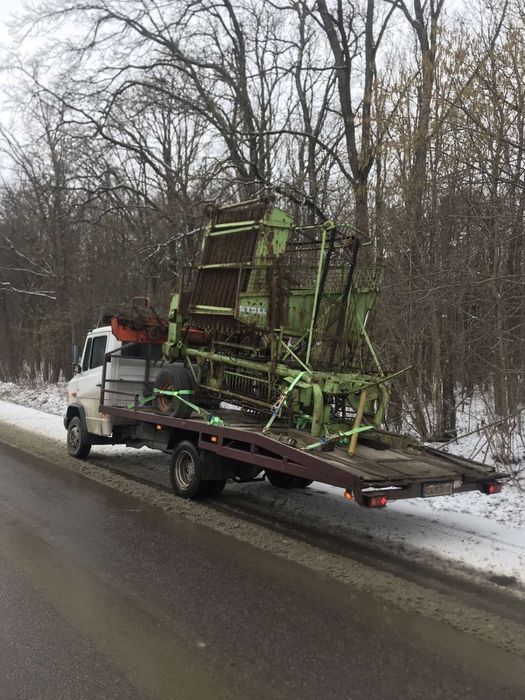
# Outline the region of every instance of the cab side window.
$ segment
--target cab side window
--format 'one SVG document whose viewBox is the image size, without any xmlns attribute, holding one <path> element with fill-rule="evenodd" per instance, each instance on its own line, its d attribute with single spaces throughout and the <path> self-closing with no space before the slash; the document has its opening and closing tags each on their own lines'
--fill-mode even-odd
<svg viewBox="0 0 525 700">
<path fill-rule="evenodd" d="M 82 367 L 82 371 L 86 371 L 88 369 L 89 365 L 89 361 L 91 353 L 92 342 L 92 338 L 91 337 L 87 339 L 83 355 Z"/>
<path fill-rule="evenodd" d="M 103 364 L 105 351 L 106 350 L 107 336 L 97 336 L 93 338 L 93 342 L 91 354 L 91 359 L 89 364 L 89 368 L 92 369 L 100 366 Z"/>
</svg>

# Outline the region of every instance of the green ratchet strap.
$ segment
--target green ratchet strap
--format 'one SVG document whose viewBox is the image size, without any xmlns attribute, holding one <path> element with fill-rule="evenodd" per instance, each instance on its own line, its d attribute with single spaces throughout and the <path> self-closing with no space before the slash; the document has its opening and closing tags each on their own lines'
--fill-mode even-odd
<svg viewBox="0 0 525 700">
<path fill-rule="evenodd" d="M 130 409 L 137 408 L 143 406 L 153 400 L 157 394 L 167 394 L 177 396 L 181 394 L 192 394 L 196 393 L 192 390 L 181 390 L 177 392 L 171 392 L 155 389 L 154 390 L 154 394 L 139 401 L 127 404 L 127 408 Z M 179 400 L 184 401 L 184 398 Z"/>
<path fill-rule="evenodd" d="M 175 391 L 163 390 L 154 388 L 154 395 L 165 395 L 174 397 L 180 401 L 190 406 L 194 410 L 200 410 L 198 406 L 183 398 L 183 396 L 192 395 L 196 394 L 194 390 L 179 390 Z"/>
<path fill-rule="evenodd" d="M 135 409 L 140 407 L 143 406 L 151 401 L 155 398 L 154 394 L 150 396 L 143 399 L 142 400 L 129 403 L 126 406 L 127 409 Z"/>
<path fill-rule="evenodd" d="M 297 384 L 307 372 L 306 370 L 301 372 L 295 377 L 291 383 L 286 389 L 279 397 L 274 404 L 272 408 L 272 413 L 270 418 L 268 422 L 261 432 L 265 433 L 269 430 L 275 419 L 280 412 L 283 405 L 286 401 L 288 396 Z"/>
<path fill-rule="evenodd" d="M 184 395 L 190 395 L 196 392 L 193 390 L 183 390 L 173 391 L 154 389 L 154 393 L 164 395 L 171 396 L 182 402 L 190 407 L 202 418 L 207 421 L 208 424 L 218 426 L 224 425 L 223 421 L 218 417 L 184 398 Z"/>
<path fill-rule="evenodd" d="M 174 391 L 162 390 L 155 388 L 154 390 L 154 394 L 144 399 L 137 403 L 131 403 L 127 405 L 128 410 L 142 406 L 151 401 L 158 395 L 165 395 L 173 397 L 192 408 L 200 417 L 206 420 L 208 424 L 218 426 L 223 426 L 224 424 L 220 418 L 184 398 L 186 396 L 195 394 L 195 390 L 182 390 Z"/>
<path fill-rule="evenodd" d="M 375 427 L 368 425 L 346 431 L 337 433 L 322 439 L 315 443 L 309 445 L 302 448 L 305 451 L 314 449 L 318 447 L 322 447 L 328 443 L 340 440 L 341 438 L 345 438 L 351 435 L 369 430 Z"/>
</svg>

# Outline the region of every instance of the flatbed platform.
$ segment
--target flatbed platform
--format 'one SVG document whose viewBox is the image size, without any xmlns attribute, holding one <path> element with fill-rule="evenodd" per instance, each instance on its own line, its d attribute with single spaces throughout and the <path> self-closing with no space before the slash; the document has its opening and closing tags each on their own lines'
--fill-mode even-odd
<svg viewBox="0 0 525 700">
<path fill-rule="evenodd" d="M 152 424 L 158 432 L 171 431 L 180 435 L 191 435 L 199 448 L 216 454 L 226 459 L 317 481 L 343 488 L 349 497 L 364 505 L 374 496 L 382 493 L 389 500 L 439 495 L 449 495 L 474 490 L 492 493 L 501 489 L 500 481 L 508 477 L 506 473 L 499 472 L 492 467 L 470 460 L 450 455 L 429 447 L 409 445 L 405 448 L 371 446 L 368 440 L 359 443 L 354 455 L 349 454 L 345 446 L 335 445 L 331 451 L 325 451 L 320 447 L 306 450 L 318 440 L 305 432 L 274 423 L 270 431 L 263 432 L 265 424 L 256 418 L 245 414 L 240 410 L 222 409 L 214 410 L 213 414 L 222 420 L 223 425 L 212 425 L 202 418 L 192 417 L 185 419 L 162 415 L 149 408 L 129 408 L 102 404 L 99 408 L 101 413 L 115 417 L 123 424 Z"/>
</svg>

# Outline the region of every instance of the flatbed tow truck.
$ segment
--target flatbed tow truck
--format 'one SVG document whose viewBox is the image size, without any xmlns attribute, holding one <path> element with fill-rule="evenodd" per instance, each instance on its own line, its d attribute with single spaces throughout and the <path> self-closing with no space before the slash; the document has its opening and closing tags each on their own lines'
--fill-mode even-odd
<svg viewBox="0 0 525 700">
<path fill-rule="evenodd" d="M 165 320 L 144 299 L 136 298 L 130 311 L 107 316 L 105 325 L 88 333 L 81 358 L 76 352 L 74 378 L 68 383 L 69 404 L 64 418 L 69 454 L 84 459 L 94 444 L 117 444 L 158 449 L 171 455 L 170 475 L 175 494 L 184 498 L 218 498 L 228 480 L 244 482 L 263 479 L 280 488 L 303 488 L 316 481 L 342 488 L 345 497 L 367 507 L 383 507 L 393 500 L 451 495 L 476 490 L 489 495 L 499 492 L 507 475 L 489 466 L 428 447 L 410 437 L 381 429 L 388 401 L 387 384 L 400 372 L 384 373 L 366 331 L 381 282 L 381 272 L 374 268 L 356 269 L 360 240 L 343 232 L 330 221 L 318 227 L 294 227 L 289 216 L 266 199 L 211 209 L 209 224 L 204 234 L 200 261 L 182 278 Z"/>
</svg>

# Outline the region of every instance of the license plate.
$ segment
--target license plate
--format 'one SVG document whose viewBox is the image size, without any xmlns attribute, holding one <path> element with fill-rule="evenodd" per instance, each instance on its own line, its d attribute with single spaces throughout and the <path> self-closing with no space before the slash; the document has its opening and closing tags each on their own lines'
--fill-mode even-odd
<svg viewBox="0 0 525 700">
<path fill-rule="evenodd" d="M 423 484 L 422 493 L 422 497 L 444 496 L 453 494 L 453 489 L 454 485 L 453 482 L 442 482 L 438 483 L 433 483 Z"/>
</svg>

